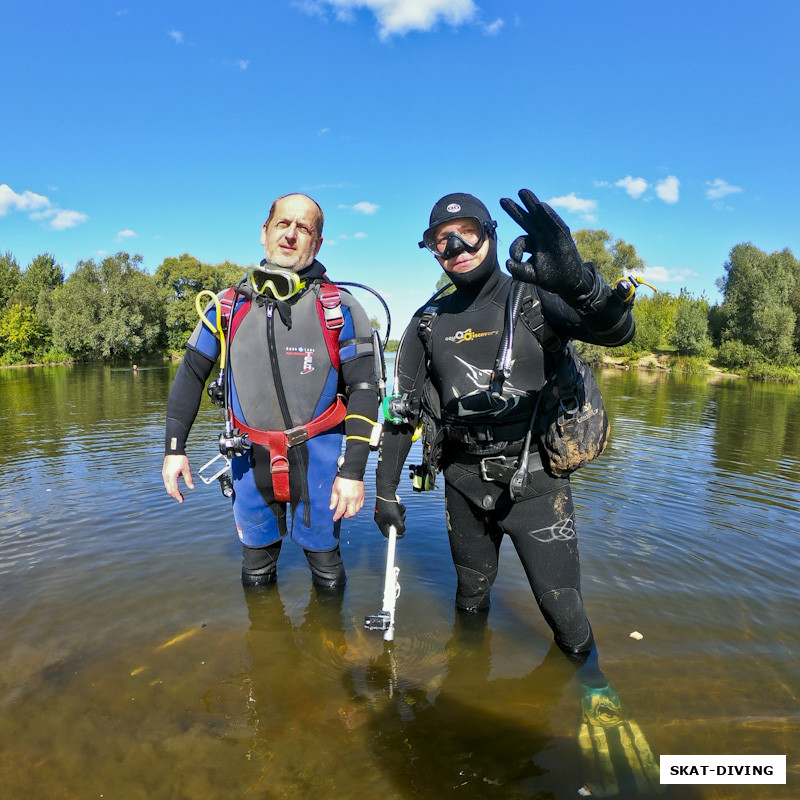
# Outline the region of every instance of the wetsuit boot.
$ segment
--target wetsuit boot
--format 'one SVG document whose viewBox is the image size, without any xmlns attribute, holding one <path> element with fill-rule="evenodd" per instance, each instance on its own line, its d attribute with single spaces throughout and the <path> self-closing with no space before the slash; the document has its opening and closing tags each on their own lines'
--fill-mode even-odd
<svg viewBox="0 0 800 800">
<path fill-rule="evenodd" d="M 253 587 L 270 585 L 275 583 L 277 579 L 277 560 L 281 549 L 282 539 L 265 547 L 258 548 L 243 546 L 242 571 L 242 585 Z"/>
<path fill-rule="evenodd" d="M 333 550 L 320 552 L 316 551 L 304 550 L 312 575 L 312 581 L 315 586 L 325 589 L 339 589 L 344 587 L 346 583 L 346 575 L 339 547 Z"/>
</svg>

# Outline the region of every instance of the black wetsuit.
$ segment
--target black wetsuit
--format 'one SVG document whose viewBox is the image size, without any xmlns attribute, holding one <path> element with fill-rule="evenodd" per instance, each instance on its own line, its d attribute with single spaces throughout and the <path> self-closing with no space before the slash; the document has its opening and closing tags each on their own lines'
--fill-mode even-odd
<svg viewBox="0 0 800 800">
<path fill-rule="evenodd" d="M 551 356 L 521 318 L 517 323 L 513 345 L 514 365 L 504 387 L 505 404 L 500 410 L 492 406 L 487 390 L 503 332 L 507 301 L 513 281 L 499 270 L 494 241 L 487 256 L 468 281 L 455 279 L 458 290 L 417 311 L 406 330 L 397 356 L 395 392 L 420 399 L 426 390 L 430 396 L 423 404 L 445 424 L 441 463 L 444 476 L 448 534 L 458 581 L 456 604 L 459 608 L 476 611 L 487 608 L 497 571 L 500 542 L 508 534 L 521 560 L 538 605 L 554 633 L 556 643 L 567 652 L 586 652 L 594 642 L 581 597 L 577 538 L 569 478 L 554 478 L 543 469 L 536 447 L 531 447 L 530 484 L 522 498 L 512 502 L 506 483 L 485 479 L 481 469 L 482 461 L 497 455 L 518 455 Z M 529 287 L 535 301 L 540 298 L 542 315 L 561 340 L 576 339 L 610 346 L 622 344 L 634 335 L 630 308 L 622 304 L 605 285 L 607 301 L 600 312 L 582 316 L 556 295 Z M 393 498 L 411 442 L 413 424 L 386 425 L 377 476 L 377 495 Z"/>
</svg>

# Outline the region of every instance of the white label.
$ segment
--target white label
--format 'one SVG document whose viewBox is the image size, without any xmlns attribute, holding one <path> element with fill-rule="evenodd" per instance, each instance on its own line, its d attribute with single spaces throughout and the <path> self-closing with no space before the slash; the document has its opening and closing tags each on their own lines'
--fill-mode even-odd
<svg viewBox="0 0 800 800">
<path fill-rule="evenodd" d="M 786 784 L 786 755 L 707 755 L 703 756 L 689 755 L 661 755 L 660 760 L 660 784 Z"/>
</svg>

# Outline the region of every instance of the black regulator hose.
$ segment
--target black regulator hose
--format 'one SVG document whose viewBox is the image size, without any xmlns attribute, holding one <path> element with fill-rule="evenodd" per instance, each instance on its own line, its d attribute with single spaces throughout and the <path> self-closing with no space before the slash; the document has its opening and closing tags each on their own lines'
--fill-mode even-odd
<svg viewBox="0 0 800 800">
<path fill-rule="evenodd" d="M 507 303 L 504 328 L 490 382 L 490 392 L 492 399 L 499 401 L 502 397 L 504 380 L 510 376 L 513 356 L 513 346 L 514 330 L 522 303 L 525 287 L 525 283 L 514 281 Z"/>
</svg>

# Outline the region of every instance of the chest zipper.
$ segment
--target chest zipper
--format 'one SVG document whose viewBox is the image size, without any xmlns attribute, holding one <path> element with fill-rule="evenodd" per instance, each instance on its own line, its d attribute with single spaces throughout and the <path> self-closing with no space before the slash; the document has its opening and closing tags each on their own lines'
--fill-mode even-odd
<svg viewBox="0 0 800 800">
<path fill-rule="evenodd" d="M 274 314 L 275 306 L 270 300 L 267 305 L 267 339 L 273 378 L 274 383 L 279 405 L 284 423 L 286 429 L 292 428 L 294 424 L 290 414 L 283 386 L 280 369 L 280 365 L 277 350 L 274 333 Z"/>
<path fill-rule="evenodd" d="M 267 326 L 267 339 L 274 384 L 279 405 L 284 422 L 285 430 L 293 427 L 294 423 L 291 417 L 281 377 L 280 366 L 275 338 L 275 326 L 274 317 L 275 305 L 272 301 L 268 301 L 266 322 Z M 301 498 L 304 508 L 304 524 L 310 528 L 310 505 L 307 481 L 306 458 L 302 457 L 307 452 L 305 444 L 303 443 L 289 449 L 290 468 L 300 471 Z M 295 453 L 296 448 L 303 448 L 303 453 L 299 452 Z"/>
</svg>

